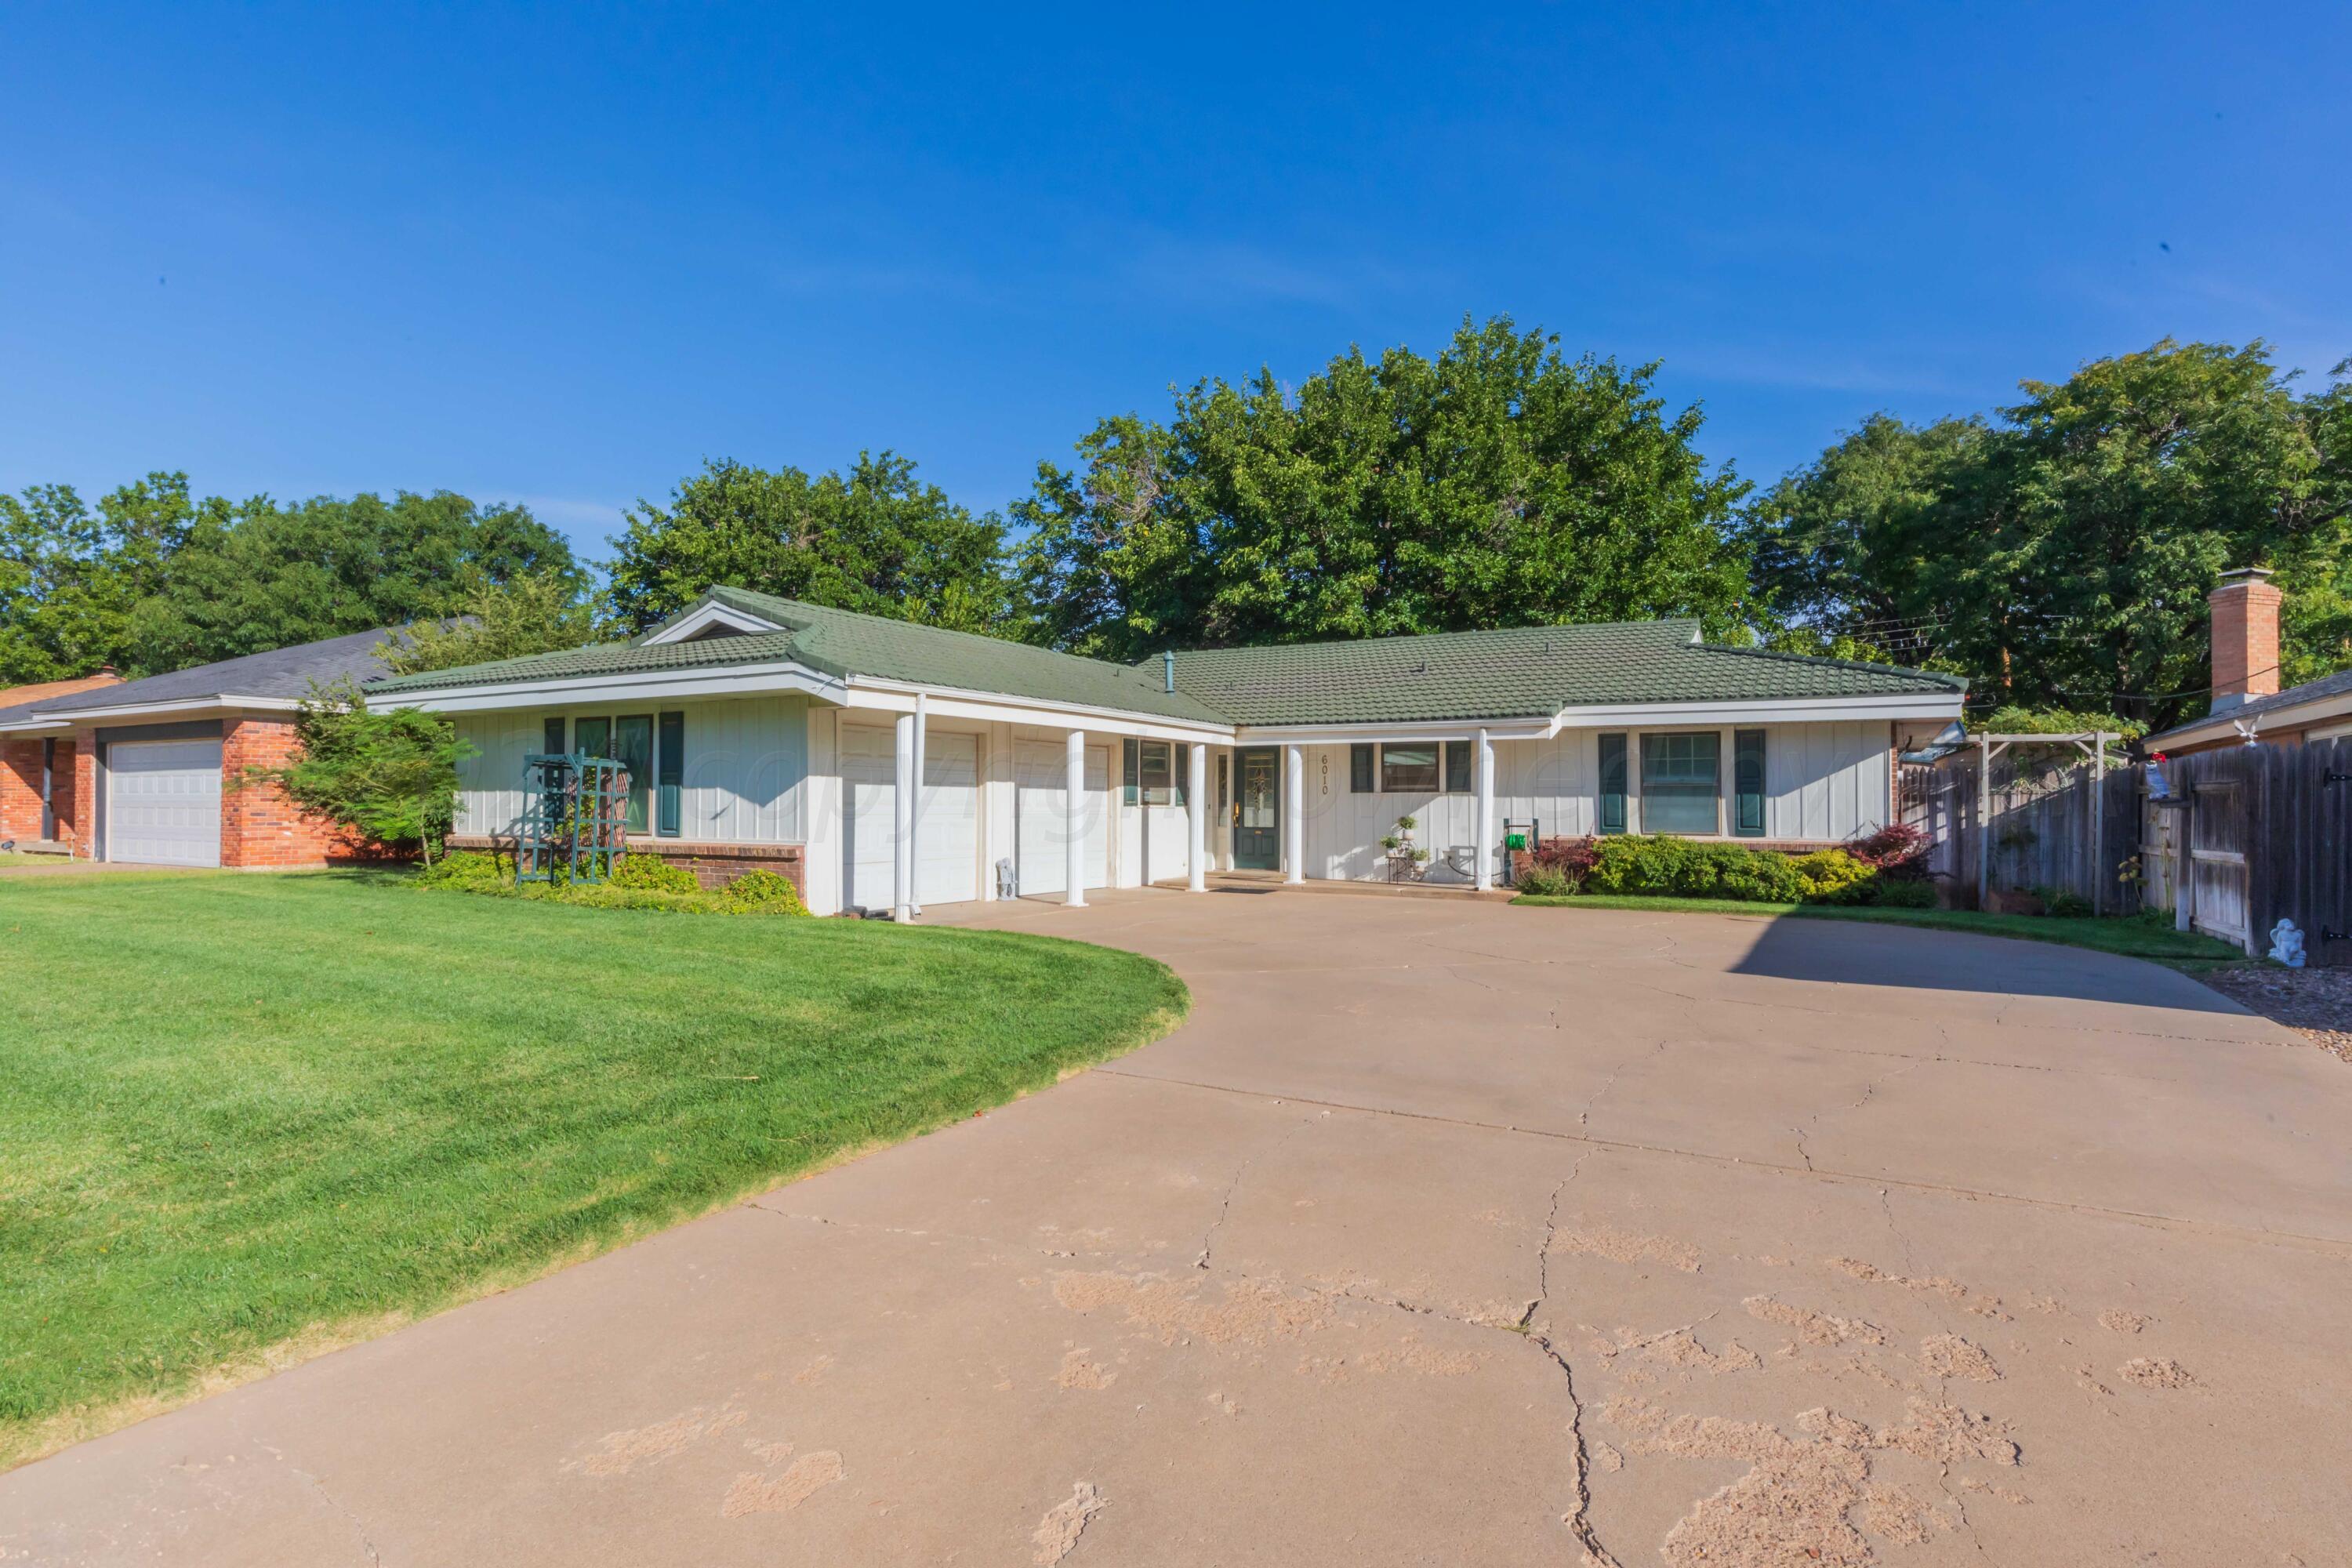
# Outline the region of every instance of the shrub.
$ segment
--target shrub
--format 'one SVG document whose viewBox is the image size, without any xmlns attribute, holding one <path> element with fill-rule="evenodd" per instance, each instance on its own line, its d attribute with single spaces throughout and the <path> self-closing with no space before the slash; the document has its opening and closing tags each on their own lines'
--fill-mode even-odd
<svg viewBox="0 0 2352 1568">
<path fill-rule="evenodd" d="M 1934 884 L 1925 879 L 1882 879 L 1873 888 L 1870 902 L 1880 907 L 1897 908 L 1933 909 L 1938 901 Z"/>
<path fill-rule="evenodd" d="M 739 876 L 719 892 L 721 900 L 740 912 L 754 912 L 804 916 L 809 912 L 790 879 L 776 872 L 757 868 Z"/>
<path fill-rule="evenodd" d="M 1528 875 L 1539 870 L 1561 884 L 1561 894 L 1576 893 L 1591 869 L 1595 859 L 1595 840 L 1590 837 L 1552 837 L 1540 840 L 1532 850 L 1517 852 L 1513 858 L 1513 876 L 1524 891 Z"/>
<path fill-rule="evenodd" d="M 1537 897 L 1567 897 L 1577 892 L 1577 885 L 1563 872 L 1554 867 L 1537 863 L 1530 863 L 1518 872 L 1517 877 L 1518 891 L 1523 895 Z"/>
<path fill-rule="evenodd" d="M 1719 896 L 1761 902 L 1791 903 L 1803 901 L 1807 889 L 1804 879 L 1790 858 L 1771 851 L 1747 850 L 1748 860 L 1744 864 L 1726 868 L 1718 879 Z"/>
<path fill-rule="evenodd" d="M 2045 915 L 2057 918 L 2089 918 L 2094 912 L 2088 900 L 2074 892 L 2037 889 L 2042 893 Z"/>
<path fill-rule="evenodd" d="M 414 881 L 420 886 L 467 888 L 494 887 L 510 879 L 510 871 L 499 856 L 471 850 L 448 853 L 440 859 L 415 871 Z"/>
<path fill-rule="evenodd" d="M 1803 901 L 1826 904 L 1853 904 L 1866 901 L 1879 873 L 1842 848 L 1827 848 L 1799 856 L 1791 863 L 1804 884 Z"/>
<path fill-rule="evenodd" d="M 627 854 L 621 857 L 614 867 L 609 880 L 612 886 L 638 889 L 678 893 L 700 892 L 700 885 L 690 871 L 650 855 Z"/>
<path fill-rule="evenodd" d="M 1917 880 L 1927 878 L 1927 858 L 1930 844 L 1928 834 L 1918 827 L 1898 822 L 1849 842 L 1843 849 L 1856 860 L 1889 878 Z"/>
</svg>

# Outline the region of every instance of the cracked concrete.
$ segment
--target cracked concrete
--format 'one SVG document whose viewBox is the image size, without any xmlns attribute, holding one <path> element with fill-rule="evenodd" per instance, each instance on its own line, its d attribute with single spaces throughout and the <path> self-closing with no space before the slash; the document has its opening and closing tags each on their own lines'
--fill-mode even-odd
<svg viewBox="0 0 2352 1568">
<path fill-rule="evenodd" d="M 1196 992 L 1191 1022 L 1172 1037 L 1055 1089 L 584 1265 L 0 1477 L 0 1562 L 250 1563 L 1045 1562 L 1633 1563 L 2329 1562 L 2351 1559 L 2351 1403 L 2352 1074 L 2178 975 L 2099 955 L 1927 932 L 1740 917 L 1664 917 L 1414 900 L 1111 894 L 1085 912 L 1028 903 L 965 911 L 977 920 L 1136 947 L 1174 963 Z"/>
</svg>

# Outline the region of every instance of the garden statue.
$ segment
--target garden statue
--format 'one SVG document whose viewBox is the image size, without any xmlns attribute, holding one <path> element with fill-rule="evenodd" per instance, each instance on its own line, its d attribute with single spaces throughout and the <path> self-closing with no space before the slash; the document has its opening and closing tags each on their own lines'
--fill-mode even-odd
<svg viewBox="0 0 2352 1568">
<path fill-rule="evenodd" d="M 2282 918 L 2270 932 L 2272 946 L 2267 956 L 2273 961 L 2291 968 L 2301 968 L 2306 965 L 2305 942 L 2305 936 L 2291 919 Z"/>
</svg>

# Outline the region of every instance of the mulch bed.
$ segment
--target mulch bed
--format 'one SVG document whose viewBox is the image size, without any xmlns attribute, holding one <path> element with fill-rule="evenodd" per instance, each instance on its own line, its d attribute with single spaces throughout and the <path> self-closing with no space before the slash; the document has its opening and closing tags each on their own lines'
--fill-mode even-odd
<svg viewBox="0 0 2352 1568">
<path fill-rule="evenodd" d="M 2352 967 L 2286 969 L 2265 965 L 2218 969 L 2201 977 L 2206 984 L 2243 1005 L 2300 1033 L 2315 1044 L 2352 1064 Z"/>
</svg>

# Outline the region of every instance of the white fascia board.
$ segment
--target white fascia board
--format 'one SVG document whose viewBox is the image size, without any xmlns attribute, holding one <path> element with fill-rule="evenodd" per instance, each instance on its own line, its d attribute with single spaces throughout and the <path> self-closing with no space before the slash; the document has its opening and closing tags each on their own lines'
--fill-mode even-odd
<svg viewBox="0 0 2352 1568">
<path fill-rule="evenodd" d="M 75 726 L 115 725 L 151 719 L 181 720 L 219 711 L 293 712 L 300 706 L 295 699 L 221 695 L 158 702 L 143 702 L 77 709 L 35 715 L 37 722 Z"/>
<path fill-rule="evenodd" d="M 844 700 L 843 682 L 802 665 L 787 662 L 647 671 L 429 689 L 412 694 L 397 692 L 372 694 L 393 705 L 441 712 L 490 711 L 559 707 L 606 700 L 637 701 L 668 699 L 710 699 L 796 691 L 834 705 Z"/>
<path fill-rule="evenodd" d="M 1761 700 L 1641 704 L 1605 704 L 1564 708 L 1553 721 L 1551 730 L 1706 725 L 1740 722 L 1759 723 L 1827 722 L 1888 720 L 1958 719 L 1962 715 L 1962 692 L 1808 700 Z"/>
<path fill-rule="evenodd" d="M 847 684 L 846 708 L 894 713 L 914 712 L 917 694 L 924 696 L 929 717 L 1083 730 L 1091 733 L 1194 742 L 1231 742 L 1236 731 L 1229 725 L 1139 714 L 1078 704 L 1055 703 L 1005 695 L 853 677 Z"/>
<path fill-rule="evenodd" d="M 0 721 L 0 734 L 18 734 L 46 732 L 71 729 L 69 721 L 62 718 L 51 719 L 28 717 L 25 719 L 9 721 Z"/>
<path fill-rule="evenodd" d="M 2338 692 L 2262 711 L 2250 718 L 2258 737 L 2265 731 L 2306 725 L 2352 714 L 2352 693 Z M 2157 749 L 2216 740 L 2235 740 L 2241 737 L 2234 721 L 2249 721 L 2242 709 L 2224 711 L 2158 736 L 2149 737 L 2146 743 Z"/>
<path fill-rule="evenodd" d="M 643 639 L 639 646 L 656 646 L 687 640 L 716 625 L 744 633 L 775 632 L 783 629 L 780 625 L 711 600 L 666 628 Z"/>
<path fill-rule="evenodd" d="M 1484 730 L 1491 742 L 1545 739 L 1554 728 L 1546 721 L 1520 717 L 1506 719 L 1243 726 L 1237 732 L 1237 744 L 1317 744 L 1363 742 L 1411 743 L 1474 739 Z"/>
</svg>

